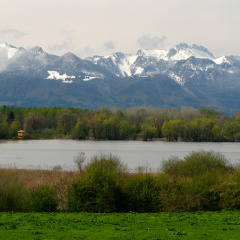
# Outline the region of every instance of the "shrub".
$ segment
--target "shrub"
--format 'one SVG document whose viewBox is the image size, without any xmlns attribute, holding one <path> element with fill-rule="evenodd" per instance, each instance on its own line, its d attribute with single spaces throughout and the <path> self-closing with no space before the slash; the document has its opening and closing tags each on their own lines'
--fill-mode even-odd
<svg viewBox="0 0 240 240">
<path fill-rule="evenodd" d="M 127 183 L 125 187 L 125 191 L 127 195 L 126 209 L 127 211 L 142 212 L 159 212 L 160 209 L 159 204 L 160 206 L 159 197 L 159 190 L 157 186 L 157 183 L 154 177 L 149 174 L 138 174 L 132 176 L 127 179 Z"/>
<path fill-rule="evenodd" d="M 176 182 L 181 175 L 182 175 L 181 171 L 183 163 L 183 162 L 180 158 L 175 156 L 171 156 L 168 160 L 164 160 L 162 163 L 162 169 L 161 167 L 162 172 L 163 172 L 172 177 L 174 182 Z"/>
<path fill-rule="evenodd" d="M 220 170 L 227 170 L 231 168 L 226 158 L 222 153 L 211 151 L 206 151 L 202 150 L 200 151 L 192 152 L 184 158 L 184 160 L 182 168 L 182 174 L 185 176 L 192 177 L 198 175 L 204 174 L 213 170 L 219 169 Z"/>
<path fill-rule="evenodd" d="M 57 211 L 58 202 L 57 193 L 55 189 L 54 188 L 47 185 L 40 185 L 36 187 L 35 187 L 32 192 L 32 210 L 38 212 L 53 212 Z"/>
<path fill-rule="evenodd" d="M 62 171 L 62 169 L 61 165 L 57 165 L 53 166 L 53 169 L 51 170 L 56 171 Z"/>
<path fill-rule="evenodd" d="M 28 209 L 29 204 L 28 199 L 29 201 L 29 195 L 27 190 L 21 182 L 17 178 L 1 172 L 0 175 L 0 211 L 27 211 Z"/>
<path fill-rule="evenodd" d="M 194 177 L 216 170 L 216 169 L 221 170 L 228 170 L 232 169 L 228 161 L 224 155 L 218 152 L 200 150 L 202 151 L 193 151 L 182 160 L 177 157 L 172 157 L 168 160 L 163 162 L 162 169 L 163 172 L 170 175 L 174 176 Z"/>
<path fill-rule="evenodd" d="M 69 211 L 103 212 L 113 212 L 122 210 L 122 201 L 123 195 L 120 186 L 121 177 L 122 177 L 126 170 L 126 166 L 115 156 L 111 155 L 97 155 L 92 157 L 91 161 L 85 168 L 85 172 L 81 179 L 75 182 L 70 186 L 69 195 Z"/>
</svg>

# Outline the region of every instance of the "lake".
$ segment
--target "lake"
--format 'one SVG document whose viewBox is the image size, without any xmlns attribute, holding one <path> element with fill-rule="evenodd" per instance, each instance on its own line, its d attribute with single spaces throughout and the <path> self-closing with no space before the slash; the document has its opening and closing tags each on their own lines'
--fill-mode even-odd
<svg viewBox="0 0 240 240">
<path fill-rule="evenodd" d="M 127 164 L 129 168 L 133 170 L 140 166 L 144 166 L 156 170 L 161 166 L 161 162 L 171 156 L 178 156 L 181 158 L 193 151 L 204 150 L 210 151 L 211 150 L 223 153 L 233 164 L 240 162 L 240 143 L 217 143 L 175 142 L 153 141 L 144 142 L 142 141 L 94 141 L 88 140 L 84 141 L 68 140 L 21 140 L 17 141 L 0 141 L 0 164 L 4 167 L 16 165 L 19 168 L 36 168 L 51 169 L 53 166 L 60 165 L 65 169 L 71 170 L 75 167 L 74 162 L 74 157 L 80 152 L 85 152 L 87 159 L 96 154 L 104 153 L 106 154 L 111 153 L 118 156 L 123 161 Z"/>
</svg>

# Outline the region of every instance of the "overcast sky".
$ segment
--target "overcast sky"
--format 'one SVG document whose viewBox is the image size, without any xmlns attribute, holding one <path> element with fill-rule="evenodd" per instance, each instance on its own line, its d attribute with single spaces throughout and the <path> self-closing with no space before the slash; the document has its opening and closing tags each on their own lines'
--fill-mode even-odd
<svg viewBox="0 0 240 240">
<path fill-rule="evenodd" d="M 0 0 L 0 42 L 6 42 L 15 46 L 27 48 L 35 46 L 41 46 L 44 51 L 54 54 L 61 55 L 70 51 L 81 57 L 96 55 L 104 55 L 119 51 L 126 53 L 136 53 L 138 49 L 167 49 L 179 43 L 184 42 L 190 44 L 194 43 L 205 47 L 216 56 L 227 55 L 240 55 L 240 0 Z"/>
</svg>

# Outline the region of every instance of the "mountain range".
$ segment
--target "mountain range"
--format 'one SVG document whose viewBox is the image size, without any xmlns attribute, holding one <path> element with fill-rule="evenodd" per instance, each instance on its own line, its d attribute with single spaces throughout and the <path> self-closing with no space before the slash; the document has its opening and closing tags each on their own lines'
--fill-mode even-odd
<svg viewBox="0 0 240 240">
<path fill-rule="evenodd" d="M 152 106 L 160 108 L 180 108 L 185 106 L 213 108 L 227 114 L 231 114 L 240 108 L 240 56 L 226 56 L 216 57 L 204 47 L 182 43 L 168 50 L 140 50 L 135 54 L 126 54 L 119 52 L 106 56 L 94 56 L 82 59 L 71 53 L 67 53 L 62 56 L 51 55 L 43 51 L 42 47 L 35 47 L 28 49 L 15 47 L 3 42 L 0 46 L 0 105 L 29 106 L 68 106 L 92 109 L 97 109 L 101 107 L 118 108 L 123 108 L 143 106 Z"/>
</svg>

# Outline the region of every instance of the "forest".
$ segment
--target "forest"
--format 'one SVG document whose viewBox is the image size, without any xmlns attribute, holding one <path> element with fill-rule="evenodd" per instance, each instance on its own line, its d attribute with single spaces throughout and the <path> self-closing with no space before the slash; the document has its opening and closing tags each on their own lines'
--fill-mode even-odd
<svg viewBox="0 0 240 240">
<path fill-rule="evenodd" d="M 148 107 L 124 109 L 112 109 L 102 108 L 98 110 L 91 110 L 68 107 L 41 107 L 37 108 L 33 107 L 26 108 L 20 107 L 1 106 L 0 111 L 0 139 L 17 139 L 17 132 L 20 130 L 26 130 L 26 139 L 46 139 L 59 138 L 85 140 L 83 139 L 104 140 L 141 140 L 145 141 L 150 140 L 182 141 L 209 142 L 240 142 L 240 112 L 237 112 L 233 115 L 224 115 L 213 109 L 204 108 L 196 109 L 189 107 L 184 107 L 180 109 L 157 109 L 152 107 Z"/>
</svg>

